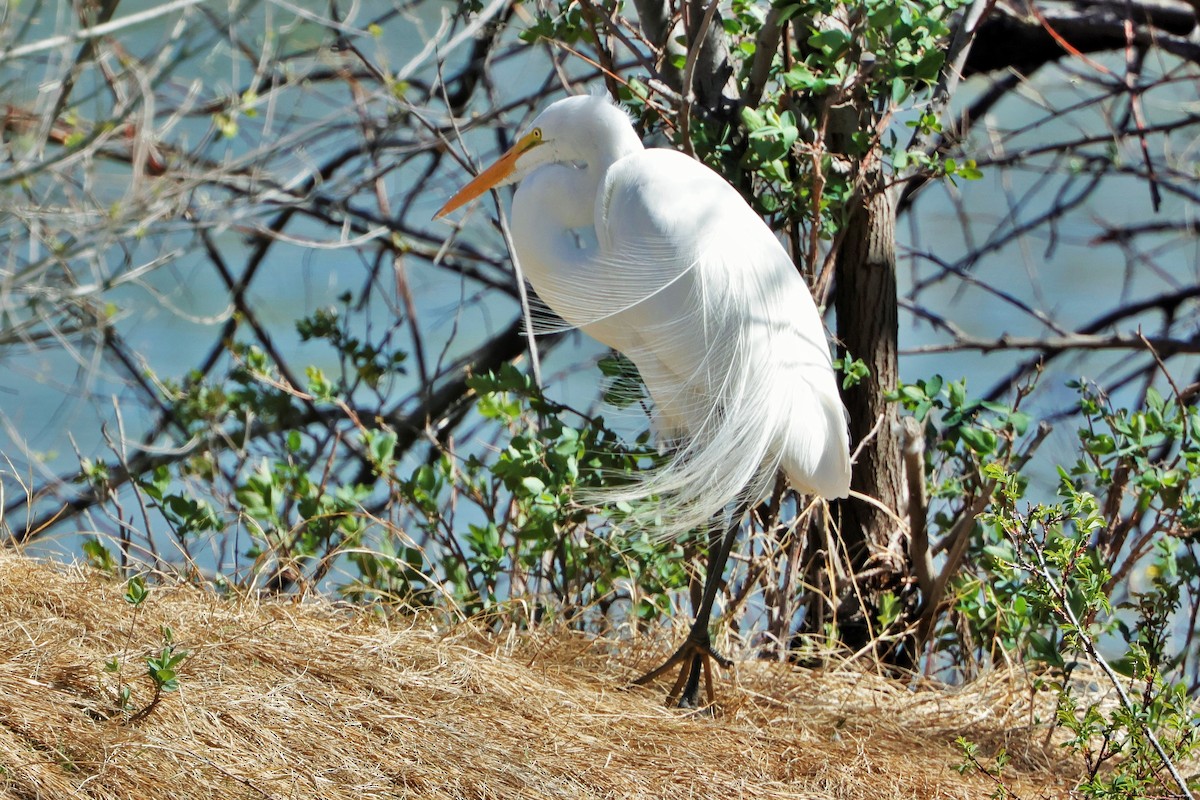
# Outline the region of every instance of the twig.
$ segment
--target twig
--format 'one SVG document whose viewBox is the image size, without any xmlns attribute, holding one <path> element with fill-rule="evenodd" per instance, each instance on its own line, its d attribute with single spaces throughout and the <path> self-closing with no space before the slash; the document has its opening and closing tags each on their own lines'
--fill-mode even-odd
<svg viewBox="0 0 1200 800">
<path fill-rule="evenodd" d="M 523 325 L 528 344 L 531 370 L 539 391 L 543 388 L 538 345 L 532 321 L 532 313 L 525 281 L 502 203 L 497 195 L 497 206 L 498 224 L 511 258 L 521 305 Z"/>
<path fill-rule="evenodd" d="M 174 0 L 162 5 L 87 28 L 82 28 L 72 33 L 49 37 L 40 41 L 5 51 L 0 51 L 0 60 L 18 58 L 53 49 L 76 42 L 86 41 L 97 38 L 191 7 L 208 0 Z"/>
<path fill-rule="evenodd" d="M 1127 2 L 1127 15 L 1123 23 L 1126 40 L 1126 68 L 1124 76 L 1124 83 L 1129 93 L 1129 104 L 1137 130 L 1140 149 L 1146 169 L 1146 173 L 1152 208 L 1156 214 L 1161 208 L 1162 196 L 1153 160 L 1150 154 L 1146 133 L 1146 123 L 1141 100 L 1141 90 L 1138 86 L 1138 77 L 1140 69 L 1141 52 L 1134 47 L 1134 28 Z"/>
<path fill-rule="evenodd" d="M 934 90 L 930 111 L 940 116 L 948 107 L 959 82 L 973 43 L 982 21 L 986 18 L 996 4 L 996 0 L 975 0 L 962 16 L 949 45 L 947 61 L 942 69 L 938 84 Z M 908 146 L 909 150 L 919 147 L 929 152 L 942 145 L 917 129 Z M 918 167 L 915 163 L 901 178 L 906 181 L 917 176 Z"/>
<path fill-rule="evenodd" d="M 1186 782 L 1154 733 L 1134 706 L 1122 684 L 1120 678 L 1097 649 L 1093 640 L 1078 618 L 1064 589 L 1054 578 L 1040 547 L 1033 547 L 1038 570 L 1056 597 L 1059 610 L 1072 626 L 1088 657 L 1102 670 L 1117 693 L 1120 703 L 1128 714 L 1132 724 L 1136 724 L 1149 741 L 1186 800 L 1195 800 Z"/>
<path fill-rule="evenodd" d="M 901 427 L 905 475 L 908 491 L 908 510 L 910 537 L 909 554 L 922 596 L 928 597 L 932 595 L 934 587 L 933 567 L 927 527 L 927 500 L 924 465 L 925 441 L 921 424 L 914 416 L 906 416 L 901 419 Z"/>
<path fill-rule="evenodd" d="M 1140 333 L 1132 336 L 1115 335 L 1103 336 L 1085 333 L 1076 333 L 1064 336 L 1044 337 L 1010 337 L 1005 335 L 992 339 L 978 337 L 960 336 L 955 342 L 931 344 L 906 349 L 902 352 L 907 355 L 918 355 L 976 350 L 986 353 L 995 351 L 1036 350 L 1049 354 L 1071 351 L 1090 350 L 1137 350 L 1162 351 L 1170 355 L 1200 353 L 1200 336 L 1181 338 L 1157 336 L 1147 337 Z"/>
<path fill-rule="evenodd" d="M 719 5 L 719 0 L 711 0 L 703 18 L 691 41 L 686 59 L 681 90 L 682 100 L 679 125 L 681 145 L 689 156 L 696 157 L 690 139 L 690 119 L 695 96 L 693 89 L 693 75 L 709 28 Z"/>
</svg>

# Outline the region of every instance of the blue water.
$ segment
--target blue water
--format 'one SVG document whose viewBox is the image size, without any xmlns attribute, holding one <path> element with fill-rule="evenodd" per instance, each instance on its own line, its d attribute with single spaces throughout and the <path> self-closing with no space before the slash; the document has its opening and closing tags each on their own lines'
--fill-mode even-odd
<svg viewBox="0 0 1200 800">
<path fill-rule="evenodd" d="M 17 478 L 35 483 L 74 471 L 80 458 L 109 459 L 118 434 L 114 404 L 120 405 L 126 442 L 134 442 L 152 417 L 136 404 L 125 369 L 103 358 L 96 344 L 72 338 L 73 347 L 13 345 L 0 350 L 0 451 L 11 463 L 1 468 L 9 501 L 19 490 Z M 1000 288 L 1069 331 L 1118 299 L 1148 296 L 1200 281 L 1196 241 L 1164 236 L 1156 270 L 1138 268 L 1118 247 L 1093 243 L 1106 221 L 1152 219 L 1143 181 L 1116 176 L 1054 229 L 1053 248 L 1044 229 L 987 254 L 969 273 L 982 285 Z M 121 279 L 123 263 L 142 264 L 174 249 L 182 251 L 161 268 L 96 296 L 115 309 L 114 328 L 153 376 L 178 381 L 207 354 L 231 312 L 224 287 L 183 224 L 166 216 L 153 223 L 146 240 L 126 239 L 90 264 L 78 262 L 72 268 L 95 279 Z M 188 149 L 207 141 L 203 154 L 214 161 L 254 156 L 268 163 L 271 177 L 292 183 L 351 141 L 357 121 L 343 84 L 295 85 L 260 102 L 230 140 L 213 134 L 211 115 L 175 121 L 164 139 Z M 1027 221 L 1043 213 L 1055 196 L 1033 171 L 986 169 L 982 181 L 930 186 L 918 200 L 915 214 L 899 221 L 901 296 L 908 297 L 939 271 L 923 259 L 904 256 L 928 251 L 953 264 L 969 247 L 964 224 L 976 242 L 985 240 L 994 224 L 1011 213 Z M 252 306 L 279 349 L 296 365 L 337 366 L 327 346 L 299 341 L 294 321 L 361 289 L 370 264 L 360 251 L 278 244 L 249 291 Z M 448 361 L 472 351 L 487 335 L 507 326 L 517 310 L 511 298 L 479 289 L 413 255 L 405 261 L 430 362 Z M 1046 328 L 1026 311 L 969 282 L 943 280 L 924 287 L 914 299 L 948 318 L 966 334 L 985 338 L 1042 333 Z M 160 115 L 195 90 L 204 101 L 230 96 L 250 84 L 256 64 L 223 46 L 196 48 L 161 89 Z M 327 40 L 323 29 L 278 6 L 260 2 L 237 28 L 247 46 L 307 53 L 292 63 L 298 72 L 336 67 L 341 56 L 311 47 Z M 594 407 L 599 373 L 589 365 L 603 353 L 596 344 L 577 334 L 544 365 L 549 396 L 580 408 Z M 445 7 L 431 2 L 383 23 L 381 35 L 355 38 L 367 56 L 394 68 L 409 61 L 441 23 Z M 973 391 L 984 392 L 1029 352 L 982 355 L 968 351 L 904 357 L 901 378 L 911 380 L 934 373 L 965 378 Z M 231 219 L 221 219 L 230 195 L 201 182 L 188 199 L 204 218 L 218 222 L 211 235 L 238 275 L 251 249 L 250 232 L 272 218 L 275 207 Z M 1124 375 L 1126 354 L 1087 354 L 1058 360 L 1043 378 L 1030 409 L 1049 413 L 1071 408 L 1075 395 L 1064 383 L 1080 375 L 1106 381 Z M 391 171 L 385 181 L 394 208 L 413 190 L 420 193 L 408 218 L 440 237 L 452 231 L 446 223 L 424 223 L 466 176 L 448 161 L 445 170 L 418 186 L 424 162 Z M 72 46 L 0 66 L 0 83 L 9 102 L 44 109 Z M 1051 68 L 991 114 L 996 125 L 1012 129 L 1040 118 L 1042 105 L 1076 102 L 1083 91 L 1064 74 Z M 66 186 L 45 196 L 65 201 L 86 196 L 97 212 L 154 194 L 153 179 L 131 189 L 128 167 L 99 160 L 83 188 Z M 543 48 L 530 48 L 498 58 L 494 72 L 501 103 L 543 83 L 551 73 Z M 168 47 L 178 13 L 121 34 L 123 46 L 144 59 Z M 375 331 L 393 324 L 400 306 L 389 267 L 384 267 L 365 316 Z M 7 214 L 0 218 L 0 233 L 11 251 L 0 264 L 1 282 L 28 257 L 27 221 Z M 907 313 L 901 313 L 901 344 L 906 351 L 947 341 L 946 334 Z M 502 242 L 489 223 L 490 199 L 466 221 L 465 238 L 482 248 L 502 253 Z M 83 118 L 102 114 L 112 100 L 91 72 L 70 108 Z M 1071 134 L 1082 122 L 1077 119 L 1039 126 L 1005 143 L 1008 148 L 1031 147 Z M 342 231 L 311 220 L 297 220 L 286 229 L 289 236 L 334 244 Z M 1072 424 L 1058 428 L 1042 449 L 1047 465 L 1074 452 Z M 498 143 L 490 128 L 482 127 L 464 136 L 477 161 L 494 155 Z M 70 21 L 57 13 L 43 13 L 24 41 L 67 29 Z M 1170 194 L 1158 219 L 1195 218 L 1195 205 Z M 343 194 L 361 175 L 343 172 L 321 190 L 330 197 Z M 367 3 L 351 25 L 361 30 L 382 4 Z M 192 10 L 187 16 L 201 43 L 210 24 Z M 355 190 L 354 205 L 374 208 L 370 185 Z M 120 16 L 155 7 L 156 3 L 121 3 Z M 466 47 L 449 54 L 447 72 L 459 69 Z M 1178 363 L 1181 383 L 1190 380 L 1195 360 Z M 504 120 L 514 127 L 530 112 L 517 107 Z M 432 59 L 412 80 L 432 81 Z M 403 141 L 410 132 L 401 126 L 383 132 Z M 425 111 L 438 124 L 445 113 L 435 105 Z M 568 71 L 586 73 L 589 68 L 570 61 Z M 636 431 L 645 420 L 631 419 L 622 424 Z M 377 102 L 371 112 L 381 118 L 388 108 Z M 406 325 L 395 334 L 407 342 Z M 1138 158 L 1129 147 L 1121 157 Z"/>
</svg>

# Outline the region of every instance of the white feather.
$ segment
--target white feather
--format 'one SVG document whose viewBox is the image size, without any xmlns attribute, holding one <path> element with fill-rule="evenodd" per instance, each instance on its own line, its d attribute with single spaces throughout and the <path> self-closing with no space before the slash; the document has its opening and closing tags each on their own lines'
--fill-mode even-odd
<svg viewBox="0 0 1200 800">
<path fill-rule="evenodd" d="M 669 463 L 640 477 L 636 484 L 592 499 L 637 501 L 657 495 L 660 532 L 671 536 L 706 524 L 733 501 L 762 498 L 781 468 L 797 490 L 833 499 L 848 495 L 850 468 L 846 423 L 822 322 L 809 291 L 774 234 L 727 182 L 701 163 L 675 151 L 643 148 L 624 113 L 601 98 L 580 96 L 555 102 L 534 121 L 543 142 L 520 157 L 513 179 L 521 181 L 513 203 L 513 241 L 525 275 L 544 302 L 562 319 L 629 357 L 637 367 L 655 405 L 656 430 L 674 446 Z"/>
</svg>

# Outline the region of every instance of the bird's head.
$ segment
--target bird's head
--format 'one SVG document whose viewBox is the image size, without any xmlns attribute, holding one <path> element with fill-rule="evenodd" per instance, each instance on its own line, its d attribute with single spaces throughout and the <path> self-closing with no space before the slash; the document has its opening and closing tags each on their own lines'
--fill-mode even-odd
<svg viewBox="0 0 1200 800">
<path fill-rule="evenodd" d="M 627 116 L 614 104 L 602 97 L 579 95 L 558 100 L 545 109 L 513 146 L 454 195 L 433 217 L 440 218 L 464 205 L 490 189 L 518 182 L 541 166 L 552 163 L 586 163 L 592 155 L 600 150 L 599 143 L 603 141 L 618 141 L 628 136 L 641 147 Z"/>
</svg>

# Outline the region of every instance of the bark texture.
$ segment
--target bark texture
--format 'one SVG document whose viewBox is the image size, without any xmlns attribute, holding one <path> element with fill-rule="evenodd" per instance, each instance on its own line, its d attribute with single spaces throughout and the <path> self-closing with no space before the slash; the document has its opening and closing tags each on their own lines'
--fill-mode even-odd
<svg viewBox="0 0 1200 800">
<path fill-rule="evenodd" d="M 838 338 L 844 353 L 863 360 L 871 370 L 868 379 L 843 393 L 849 414 L 853 447 L 871 437 L 855 464 L 851 487 L 894 508 L 903 493 L 900 443 L 894 426 L 899 422 L 895 404 L 884 401 L 883 394 L 895 388 L 898 376 L 897 353 L 898 332 L 893 203 L 890 193 L 880 188 L 857 202 L 847 223 L 846 236 L 837 260 L 837 286 L 835 296 Z M 861 529 L 863 540 L 886 544 L 886 534 L 896 526 L 892 518 L 873 506 L 855 500 L 847 504 L 847 536 Z"/>
<path fill-rule="evenodd" d="M 837 332 L 842 354 L 863 360 L 871 370 L 867 379 L 842 393 L 849 413 L 852 448 L 864 442 L 852 471 L 852 489 L 879 501 L 886 508 L 898 513 L 904 503 L 904 477 L 897 405 L 885 401 L 884 393 L 895 388 L 898 377 L 898 320 L 893 196 L 884 188 L 879 174 L 874 174 L 854 204 L 846 223 L 845 237 L 837 257 L 837 282 L 834 301 L 837 317 Z M 873 504 L 852 498 L 842 503 L 842 536 L 855 576 L 874 566 L 905 567 L 886 556 L 891 543 L 898 541 L 896 517 Z M 893 570 L 884 569 L 871 582 L 846 598 L 842 611 L 857 611 L 857 597 L 870 598 L 874 590 L 890 584 Z M 866 627 L 841 621 L 851 647 L 866 643 Z M 862 642 L 851 634 L 862 627 Z"/>
</svg>

